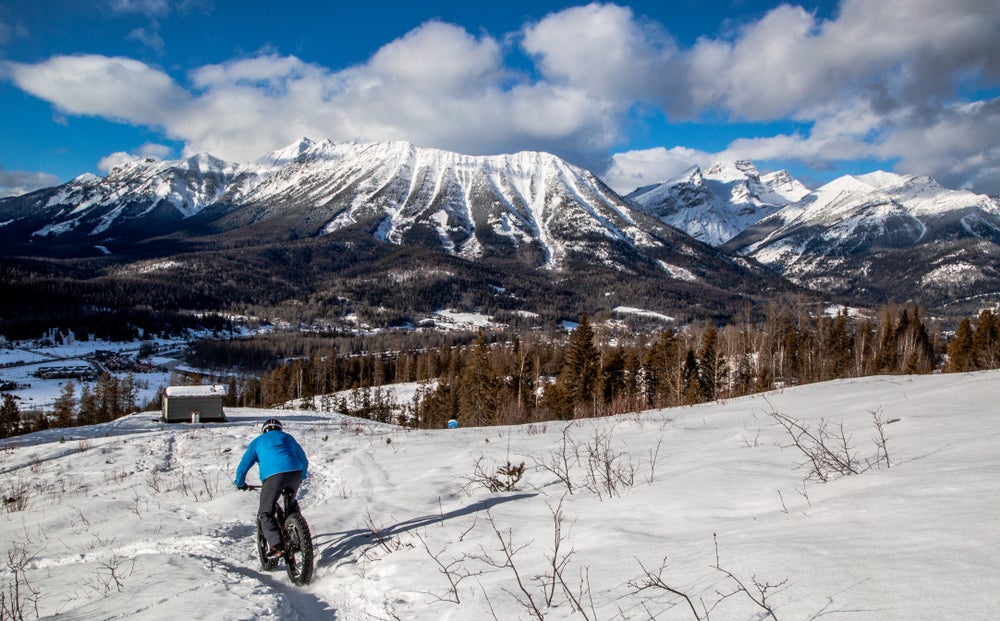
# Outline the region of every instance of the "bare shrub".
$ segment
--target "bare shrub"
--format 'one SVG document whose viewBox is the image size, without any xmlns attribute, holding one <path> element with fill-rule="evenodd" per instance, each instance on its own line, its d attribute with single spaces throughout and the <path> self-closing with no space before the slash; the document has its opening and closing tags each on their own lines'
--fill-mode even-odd
<svg viewBox="0 0 1000 621">
<path fill-rule="evenodd" d="M 467 563 L 472 557 L 466 553 L 449 560 L 444 557 L 444 549 L 434 553 L 427 542 L 418 532 L 415 536 L 422 545 L 427 554 L 437 565 L 439 573 L 445 577 L 450 585 L 447 595 L 441 596 L 428 592 L 427 593 L 439 600 L 460 605 L 459 586 L 465 579 L 481 575 L 486 572 L 479 570 L 472 570 L 467 567 Z M 474 523 L 469 530 L 475 527 Z"/>
<path fill-rule="evenodd" d="M 627 452 L 617 452 L 612 445 L 612 432 L 596 428 L 592 437 L 580 447 L 585 473 L 583 486 L 601 499 L 620 496 L 623 491 L 632 487 L 635 481 L 636 468 Z"/>
<path fill-rule="evenodd" d="M 22 511 L 27 509 L 33 494 L 33 490 L 30 484 L 26 480 L 18 478 L 18 479 L 8 481 L 7 489 L 3 495 L 3 507 L 6 512 L 10 513 Z"/>
<path fill-rule="evenodd" d="M 555 449 L 549 453 L 545 459 L 533 458 L 535 466 L 552 474 L 566 487 L 566 492 L 573 495 L 574 487 L 572 472 L 575 466 L 579 465 L 580 461 L 578 446 L 569 434 L 575 423 L 569 423 L 562 428 L 560 438 Z"/>
<path fill-rule="evenodd" d="M 122 592 L 125 587 L 124 580 L 134 573 L 135 559 L 126 559 L 113 552 L 98 566 L 94 576 L 86 585 L 105 597 L 113 591 Z"/>
<path fill-rule="evenodd" d="M 875 441 L 875 455 L 864 459 L 860 458 L 853 444 L 853 438 L 846 431 L 842 423 L 835 425 L 822 418 L 814 429 L 807 426 L 804 422 L 773 410 L 768 415 L 786 431 L 792 442 L 788 447 L 796 449 L 806 459 L 801 465 L 809 468 L 808 479 L 824 482 L 844 476 L 858 475 L 869 470 L 891 467 L 884 426 L 898 420 L 882 421 L 880 411 L 872 412 L 874 426 L 876 431 Z"/>
<path fill-rule="evenodd" d="M 370 509 L 366 510 L 365 522 L 372 544 L 365 548 L 364 554 L 367 558 L 372 550 L 380 550 L 386 553 L 390 553 L 395 552 L 405 547 L 412 547 L 412 545 L 403 543 L 399 536 L 383 525 L 378 525 L 371 513 Z"/>
<path fill-rule="evenodd" d="M 38 604 L 40 596 L 40 591 L 29 583 L 26 570 L 28 565 L 34 560 L 36 553 L 29 552 L 25 544 L 14 542 L 13 547 L 6 552 L 6 568 L 0 584 L 0 619 L 15 621 L 25 621 L 33 612 L 35 620 L 39 618 Z"/>
<path fill-rule="evenodd" d="M 503 465 L 492 468 L 483 467 L 484 458 L 480 457 L 475 463 L 473 475 L 466 478 L 467 482 L 465 488 L 475 485 L 481 485 L 492 493 L 516 491 L 516 487 L 523 476 L 525 468 L 524 461 L 515 466 L 509 460 Z"/>
<path fill-rule="evenodd" d="M 720 604 L 733 597 L 741 594 L 765 613 L 759 619 L 770 618 L 779 621 L 769 597 L 787 584 L 787 579 L 777 583 L 763 582 L 754 575 L 749 582 L 753 588 L 748 587 L 746 581 L 722 566 L 719 557 L 718 541 L 713 534 L 715 546 L 715 564 L 710 567 L 725 576 L 729 583 L 729 588 L 725 590 L 716 589 L 714 602 L 699 598 L 697 604 L 685 589 L 673 585 L 663 577 L 668 564 L 665 558 L 656 570 L 647 569 L 641 562 L 639 564 L 644 576 L 628 582 L 635 594 L 654 588 L 682 598 L 697 621 L 709 621 L 710 616 Z"/>
<path fill-rule="evenodd" d="M 613 431 L 596 428 L 588 441 L 578 442 L 571 436 L 570 431 L 575 423 L 564 426 L 555 448 L 544 458 L 533 457 L 535 467 L 554 475 L 565 488 L 567 493 L 572 494 L 582 488 L 594 494 L 601 500 L 619 496 L 635 484 L 637 471 L 642 464 L 637 465 L 627 451 L 619 451 L 613 445 Z M 655 447 L 648 450 L 648 472 L 644 476 L 646 483 L 651 485 L 655 479 L 655 474 L 663 441 L 661 437 Z M 576 471 L 581 468 L 578 482 Z"/>
<path fill-rule="evenodd" d="M 898 417 L 884 422 L 881 415 L 881 408 L 870 412 L 872 416 L 876 436 L 873 439 L 876 447 L 875 464 L 875 468 L 881 468 L 883 463 L 886 469 L 890 469 L 890 461 L 887 446 L 888 439 L 885 433 L 885 426 L 899 421 Z"/>
<path fill-rule="evenodd" d="M 596 614 L 591 597 L 588 567 L 580 568 L 580 579 L 577 587 L 573 588 L 567 580 L 567 572 L 574 549 L 565 550 L 566 536 L 563 532 L 564 515 L 562 509 L 563 500 L 555 506 L 550 505 L 553 522 L 553 546 L 550 554 L 545 557 L 547 571 L 529 577 L 514 559 L 531 544 L 514 545 L 512 529 L 501 530 L 490 513 L 486 512 L 487 518 L 500 547 L 491 553 L 484 549 L 478 559 L 489 567 L 510 572 L 516 589 L 504 587 L 503 591 L 510 595 L 525 612 L 539 621 L 544 621 L 548 609 L 567 603 L 574 614 L 587 621 L 596 620 Z M 563 597 L 557 599 L 557 593 Z"/>
</svg>

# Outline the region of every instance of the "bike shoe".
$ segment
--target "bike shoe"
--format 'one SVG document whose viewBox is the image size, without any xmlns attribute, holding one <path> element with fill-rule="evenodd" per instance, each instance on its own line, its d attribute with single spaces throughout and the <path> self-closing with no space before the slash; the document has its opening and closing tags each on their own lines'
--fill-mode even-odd
<svg viewBox="0 0 1000 621">
<path fill-rule="evenodd" d="M 283 547 L 281 543 L 271 547 L 267 554 L 267 558 L 277 558 L 283 555 Z"/>
</svg>

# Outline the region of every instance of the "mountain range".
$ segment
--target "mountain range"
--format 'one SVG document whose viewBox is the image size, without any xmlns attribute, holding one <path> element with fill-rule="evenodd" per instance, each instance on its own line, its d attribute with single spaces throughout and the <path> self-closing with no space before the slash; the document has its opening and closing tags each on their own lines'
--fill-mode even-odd
<svg viewBox="0 0 1000 621">
<path fill-rule="evenodd" d="M 997 303 L 1000 284 L 1000 203 L 996 198 L 942 187 L 931 178 L 878 171 L 865 175 L 840 177 L 812 191 L 783 171 L 760 175 L 752 163 L 743 161 L 730 165 L 716 164 L 704 175 L 697 166 L 681 177 L 635 191 L 628 196 L 642 211 L 728 252 L 750 257 L 801 286 L 828 293 L 846 295 L 871 303 L 919 302 L 941 309 L 951 306 L 972 309 Z"/>
<path fill-rule="evenodd" d="M 368 144 L 302 140 L 246 164 L 229 163 L 204 153 L 175 161 L 135 160 L 102 177 L 86 174 L 58 187 L 0 200 L 0 256 L 69 260 L 105 257 L 106 265 L 138 264 L 171 257 L 178 270 L 191 253 L 225 253 L 255 247 L 305 244 L 332 253 L 371 244 L 379 264 L 366 269 L 392 276 L 439 269 L 443 263 L 493 271 L 494 288 L 507 290 L 518 283 L 560 283 L 571 288 L 627 290 L 640 281 L 627 303 L 675 312 L 683 305 L 723 305 L 806 289 L 867 303 L 919 301 L 940 308 L 965 302 L 988 303 L 1000 289 L 1000 205 L 994 198 L 942 187 L 931 179 L 882 172 L 838 179 L 812 191 L 783 170 L 761 175 L 752 162 L 717 163 L 705 171 L 695 166 L 679 177 L 620 196 L 591 173 L 545 153 L 528 152 L 493 156 L 470 156 L 394 142 Z"/>
<path fill-rule="evenodd" d="M 800 289 L 761 265 L 712 247 L 638 210 L 592 174 L 548 154 L 528 152 L 495 156 L 468 156 L 395 142 L 370 144 L 300 141 L 249 163 L 235 165 L 202 153 L 179 161 L 138 160 L 112 170 L 105 178 L 85 175 L 60 186 L 0 201 L 0 254 L 7 262 L 28 261 L 28 269 L 48 273 L 84 265 L 86 278 L 156 289 L 140 298 L 154 308 L 167 290 L 177 305 L 224 303 L 228 305 L 310 303 L 322 314 L 331 305 L 357 304 L 408 322 L 445 305 L 485 307 L 575 318 L 580 313 L 624 304 L 676 317 L 721 316 L 770 292 L 792 292 Z"/>
</svg>

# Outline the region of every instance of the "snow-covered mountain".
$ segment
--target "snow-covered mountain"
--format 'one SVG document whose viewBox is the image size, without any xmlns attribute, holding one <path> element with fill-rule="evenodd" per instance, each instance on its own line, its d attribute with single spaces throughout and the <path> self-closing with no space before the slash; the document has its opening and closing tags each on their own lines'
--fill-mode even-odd
<svg viewBox="0 0 1000 621">
<path fill-rule="evenodd" d="M 494 156 L 469 156 L 395 142 L 367 144 L 302 140 L 247 164 L 232 164 L 204 154 L 176 162 L 137 161 L 115 169 L 105 179 L 86 174 L 62 186 L 0 201 L 0 233 L 9 240 L 55 245 L 67 241 L 110 248 L 180 231 L 189 236 L 235 232 L 244 237 L 312 237 L 359 226 L 371 228 L 377 238 L 391 243 L 437 247 L 465 259 L 516 253 L 536 255 L 532 262 L 548 268 L 560 268 L 571 253 L 596 257 L 613 266 L 616 253 L 629 252 L 663 260 L 658 250 L 688 242 L 666 227 L 654 225 L 591 173 L 572 166 L 550 154 L 531 152 Z"/>
<path fill-rule="evenodd" d="M 854 292 L 867 290 L 898 300 L 898 292 L 909 290 L 910 298 L 937 298 L 1000 291 L 1000 204 L 994 198 L 965 191 L 944 188 L 930 178 L 878 172 L 860 176 L 847 176 L 836 179 L 760 221 L 727 243 L 724 248 L 755 258 L 798 283 L 831 291 Z"/>
<path fill-rule="evenodd" d="M 302 235 L 333 232 L 360 224 L 376 223 L 375 234 L 379 239 L 398 244 L 439 246 L 451 253 L 471 260 L 490 253 L 513 251 L 532 244 L 542 252 L 544 266 L 559 268 L 569 252 L 608 242 L 639 249 L 659 245 L 633 210 L 593 174 L 570 165 L 551 154 L 531 152 L 494 156 L 470 156 L 432 149 L 423 149 L 404 142 L 365 144 L 304 141 L 257 161 L 257 183 L 241 197 L 245 208 L 225 220 L 247 226 L 259 220 L 279 221 Z M 279 163 L 270 175 L 263 166 L 267 163 Z"/>
<path fill-rule="evenodd" d="M 783 207 L 804 197 L 810 191 L 785 170 L 761 175 L 752 162 L 741 160 L 730 164 L 716 163 L 706 173 L 696 166 L 676 178 L 635 190 L 626 197 L 634 202 L 642 211 L 711 245 L 719 246 L 752 225 Z"/>
<path fill-rule="evenodd" d="M 941 187 L 931 179 L 882 172 L 840 178 L 812 192 L 784 171 L 761 175 L 750 161 L 714 165 L 705 172 L 695 166 L 680 177 L 619 197 L 593 174 L 546 153 L 530 152 L 491 156 L 473 156 L 417 147 L 405 142 L 363 143 L 314 142 L 306 138 L 245 164 L 229 163 L 205 154 L 168 162 L 139 160 L 115 169 L 104 178 L 86 174 L 64 185 L 0 200 L 0 255 L 92 256 L 99 252 L 140 258 L 180 251 L 247 247 L 268 243 L 365 237 L 398 246 L 428 248 L 514 274 L 525 268 L 581 275 L 591 266 L 644 277 L 654 287 L 660 278 L 711 286 L 716 293 L 787 290 L 787 281 L 828 293 L 852 295 L 867 303 L 917 300 L 936 305 L 1000 290 L 1000 204 L 993 198 Z M 772 271 L 733 255 L 752 257 Z M 594 283 L 581 281 L 574 286 L 592 289 Z"/>
</svg>

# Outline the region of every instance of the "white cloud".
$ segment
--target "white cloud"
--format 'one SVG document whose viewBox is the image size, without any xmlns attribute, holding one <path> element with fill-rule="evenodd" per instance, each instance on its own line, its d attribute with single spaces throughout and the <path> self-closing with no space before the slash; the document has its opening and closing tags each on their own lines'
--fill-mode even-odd
<svg viewBox="0 0 1000 621">
<path fill-rule="evenodd" d="M 127 39 L 136 41 L 150 49 L 157 54 L 163 54 L 165 47 L 165 42 L 155 28 L 148 29 L 140 27 L 132 30 L 129 34 Z"/>
<path fill-rule="evenodd" d="M 995 44 L 1000 15 L 993 0 L 958 0 L 946 3 L 934 0 L 845 0 L 837 18 L 823 22 L 800 7 L 782 5 L 741 29 L 735 40 L 703 39 L 689 53 L 689 81 L 694 93 L 692 115 L 708 108 L 718 108 L 736 117 L 754 120 L 784 118 L 813 119 L 813 110 L 835 100 L 871 99 L 883 106 L 894 106 L 955 93 L 960 81 L 970 74 L 981 73 L 993 81 L 1000 77 L 1000 47 Z"/>
<path fill-rule="evenodd" d="M 189 97 L 168 75 L 141 62 L 129 58 L 92 55 L 60 56 L 36 64 L 8 63 L 8 70 L 14 82 L 23 90 L 52 103 L 64 113 L 99 116 L 144 125 L 167 126 L 174 115 L 181 112 Z"/>
<path fill-rule="evenodd" d="M 957 187 L 1000 196 L 1000 97 L 994 100 L 948 106 L 929 117 L 913 110 L 892 119 L 892 127 L 884 141 L 878 145 L 878 154 L 902 158 L 896 168 L 902 172 L 932 176 L 946 187 Z"/>
<path fill-rule="evenodd" d="M 676 51 L 675 43 L 661 27 L 637 20 L 630 8 L 595 3 L 584 6 L 571 8 L 549 15 L 537 23 L 524 28 L 523 48 L 537 59 L 539 69 L 548 80 L 582 89 L 598 97 L 618 99 L 646 98 L 656 91 L 657 83 L 669 78 L 673 73 Z"/>
<path fill-rule="evenodd" d="M 3 70 L 21 89 L 53 103 L 62 115 L 91 115 L 162 129 L 167 137 L 184 142 L 186 152 L 207 151 L 230 160 L 248 160 L 302 137 L 401 141 L 469 153 L 492 153 L 526 149 L 551 151 L 578 163 L 602 161 L 615 144 L 621 144 L 631 111 L 658 107 L 672 119 L 766 121 L 792 119 L 802 128 L 799 134 L 760 136 L 733 141 L 718 157 L 801 161 L 818 165 L 861 157 L 899 161 L 899 167 L 985 188 L 998 162 L 994 105 L 963 99 L 963 93 L 987 92 L 1000 86 L 1000 14 L 993 0 L 843 0 L 836 15 L 824 20 L 798 6 L 781 5 L 740 28 L 682 49 L 664 28 L 621 6 L 596 3 L 561 10 L 498 38 L 439 21 L 428 22 L 379 49 L 367 62 L 344 68 L 325 67 L 272 51 L 194 69 L 179 82 L 162 70 L 132 59 L 87 55 L 55 57 L 36 64 L 7 63 Z M 664 144 L 664 149 L 615 155 L 606 178 L 618 189 L 657 181 L 690 165 L 681 158 L 710 155 Z M 109 0 L 116 10 L 152 15 L 189 6 L 159 0 Z M 533 71 L 517 71 L 505 64 L 512 45 L 519 45 L 534 64 Z M 133 38 L 155 45 L 149 30 L 136 31 Z M 933 131 L 934 141 L 919 138 Z"/>
<path fill-rule="evenodd" d="M 7 171 L 0 167 L 0 198 L 12 196 L 18 196 L 41 188 L 54 186 L 59 183 L 58 178 L 51 174 L 39 172 Z"/>
<path fill-rule="evenodd" d="M 148 143 L 141 146 L 136 153 L 130 153 L 122 151 L 113 153 L 106 156 L 99 161 L 97 165 L 98 169 L 106 173 L 117 167 L 139 159 L 149 159 L 162 160 L 170 156 L 172 152 L 171 148 L 167 146 L 153 143 Z"/>
<path fill-rule="evenodd" d="M 131 59 L 96 56 L 62 56 L 35 65 L 9 64 L 14 82 L 23 89 L 53 103 L 62 113 L 95 115 L 130 123 L 163 128 L 168 136 L 185 142 L 185 153 L 207 151 L 227 159 L 246 161 L 303 136 L 341 140 L 408 140 L 421 145 L 475 153 L 499 152 L 522 148 L 582 153 L 605 149 L 620 137 L 616 120 L 621 111 L 614 102 L 603 101 L 577 87 L 514 80 L 503 65 L 500 43 L 487 36 L 476 38 L 456 26 L 431 21 L 379 50 L 368 63 L 338 71 L 271 52 L 195 69 L 189 74 L 190 86 L 186 89 L 161 70 Z"/>
<path fill-rule="evenodd" d="M 403 37 L 382 47 L 367 64 L 365 73 L 388 88 L 404 87 L 408 90 L 431 91 L 440 95 L 460 96 L 494 86 L 504 75 L 500 45 L 492 38 L 486 35 L 477 40 L 460 27 L 431 20 Z"/>
<path fill-rule="evenodd" d="M 133 13 L 154 16 L 161 16 L 170 12 L 171 4 L 170 0 L 108 0 L 108 5 L 112 11 L 123 13 Z"/>
<path fill-rule="evenodd" d="M 626 194 L 638 188 L 669 180 L 680 175 L 695 165 L 706 167 L 712 162 L 721 159 L 719 155 L 682 147 L 675 147 L 671 149 L 658 147 L 650 149 L 629 151 L 615 154 L 608 170 L 602 179 L 617 192 Z"/>
</svg>

